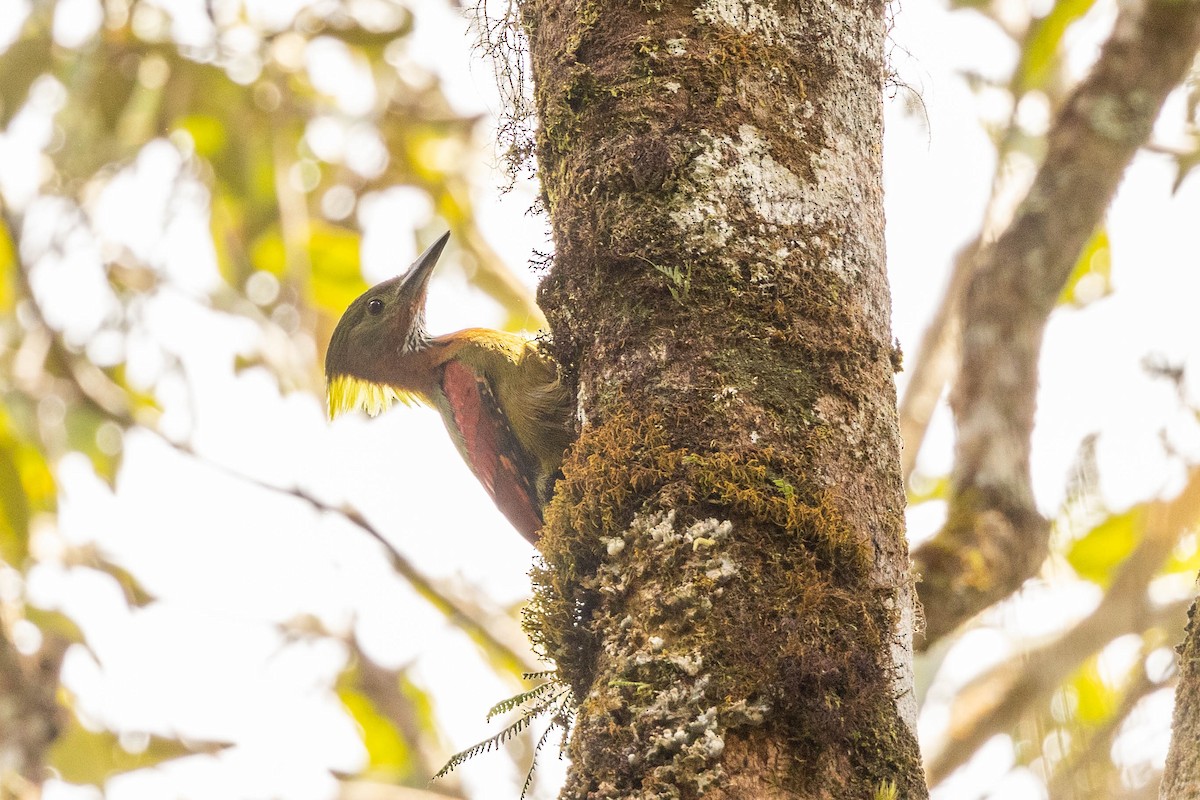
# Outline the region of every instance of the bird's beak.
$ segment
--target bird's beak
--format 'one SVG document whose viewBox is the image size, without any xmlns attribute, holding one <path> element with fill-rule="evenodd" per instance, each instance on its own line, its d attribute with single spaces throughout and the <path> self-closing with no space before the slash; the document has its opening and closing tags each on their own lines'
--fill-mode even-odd
<svg viewBox="0 0 1200 800">
<path fill-rule="evenodd" d="M 427 285 L 440 256 L 450 236 L 449 230 L 435 242 L 426 249 L 401 277 L 401 296 L 408 298 L 416 304 L 422 305 Z"/>
</svg>

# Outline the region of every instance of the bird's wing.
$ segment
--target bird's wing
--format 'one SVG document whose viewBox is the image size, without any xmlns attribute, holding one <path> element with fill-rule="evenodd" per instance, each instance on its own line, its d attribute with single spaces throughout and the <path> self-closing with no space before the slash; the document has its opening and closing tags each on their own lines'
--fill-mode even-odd
<svg viewBox="0 0 1200 800">
<path fill-rule="evenodd" d="M 453 360 L 446 363 L 442 378 L 442 389 L 455 429 L 453 433 L 466 461 L 502 512 L 522 535 L 532 543 L 536 543 L 543 522 L 533 481 L 536 471 L 531 459 L 520 446 L 486 378 L 460 362 Z"/>
</svg>

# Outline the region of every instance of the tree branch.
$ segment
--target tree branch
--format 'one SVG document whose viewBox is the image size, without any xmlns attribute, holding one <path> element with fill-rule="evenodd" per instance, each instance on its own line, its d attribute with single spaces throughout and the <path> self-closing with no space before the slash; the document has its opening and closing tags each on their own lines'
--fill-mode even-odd
<svg viewBox="0 0 1200 800">
<path fill-rule="evenodd" d="M 487 623 L 479 620 L 467 608 L 468 602 L 452 596 L 446 588 L 437 585 L 396 549 L 385 536 L 356 509 L 348 506 L 335 506 L 299 488 L 279 486 L 246 474 L 199 454 L 190 444 L 173 441 L 157 431 L 150 430 L 170 446 L 230 476 L 272 492 L 292 497 L 305 502 L 318 511 L 340 517 L 363 531 L 382 545 L 392 569 L 399 575 L 427 602 L 440 612 L 452 624 L 461 630 L 501 668 L 517 677 L 542 668 L 516 649 L 500 640 L 490 629 Z"/>
<path fill-rule="evenodd" d="M 1028 708 L 1044 700 L 1084 660 L 1114 638 L 1127 633 L 1139 633 L 1150 627 L 1181 627 L 1188 600 L 1155 607 L 1149 599 L 1147 587 L 1183 532 L 1200 520 L 1200 469 L 1195 469 L 1185 490 L 1172 501 L 1154 503 L 1149 507 L 1145 537 L 1124 564 L 1095 610 L 1060 638 L 1047 645 L 987 671 L 962 690 L 955 699 L 951 714 L 951 730 L 944 748 L 928 757 L 927 776 L 933 786 L 966 761 L 991 735 L 1010 729 Z"/>
<path fill-rule="evenodd" d="M 0 771 L 0 797 L 33 797 L 39 794 L 33 787 L 42 781 L 47 752 L 60 733 L 65 721 L 65 711 L 56 700 L 61 663 L 69 643 L 57 635 L 48 635 L 37 653 L 27 656 L 20 654 L 11 639 L 7 625 L 0 621 L 0 757 L 6 767 Z"/>
<path fill-rule="evenodd" d="M 923 334 L 904 393 L 897 408 L 902 443 L 901 464 L 903 478 L 907 486 L 915 469 L 918 456 L 930 422 L 946 384 L 953 375 L 958 356 L 956 342 L 959 325 L 959 304 L 971 274 L 971 268 L 980 249 L 979 239 L 975 239 L 956 254 L 949 281 L 938 307 Z"/>
<path fill-rule="evenodd" d="M 914 554 L 927 623 L 923 648 L 945 635 L 969 617 L 1011 593 L 1036 572 L 1048 549 L 1049 526 L 1035 508 L 1029 473 L 1030 437 L 1034 417 L 1038 359 L 1045 325 L 1082 247 L 1100 220 L 1128 163 L 1148 135 L 1167 94 L 1182 78 L 1200 43 L 1200 1 L 1151 0 L 1124 9 L 1092 72 L 1067 101 L 1049 135 L 1047 157 L 1007 231 L 980 257 L 964 297 L 962 357 L 952 400 L 958 431 L 948 519 L 939 534 Z"/>
</svg>

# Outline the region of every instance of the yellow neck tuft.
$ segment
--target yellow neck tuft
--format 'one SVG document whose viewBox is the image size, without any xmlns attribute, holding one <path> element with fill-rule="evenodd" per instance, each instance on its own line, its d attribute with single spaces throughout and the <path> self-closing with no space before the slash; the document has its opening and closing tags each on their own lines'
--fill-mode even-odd
<svg viewBox="0 0 1200 800">
<path fill-rule="evenodd" d="M 397 400 L 409 406 L 418 399 L 412 393 L 398 390 L 388 385 L 370 382 L 350 375 L 342 374 L 334 377 L 328 381 L 327 390 L 328 414 L 332 420 L 342 414 L 362 409 L 370 416 L 376 416 L 386 410 Z"/>
</svg>

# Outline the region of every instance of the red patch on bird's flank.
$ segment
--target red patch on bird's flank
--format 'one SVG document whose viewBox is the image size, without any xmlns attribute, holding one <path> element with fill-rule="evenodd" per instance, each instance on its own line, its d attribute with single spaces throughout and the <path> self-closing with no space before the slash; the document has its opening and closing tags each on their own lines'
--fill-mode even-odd
<svg viewBox="0 0 1200 800">
<path fill-rule="evenodd" d="M 531 543 L 536 543 L 542 520 L 533 483 L 531 460 L 521 449 L 486 379 L 459 362 L 451 361 L 445 365 L 442 380 L 442 389 L 452 414 L 454 424 L 465 448 L 468 464 L 497 506 L 515 528 Z"/>
</svg>

